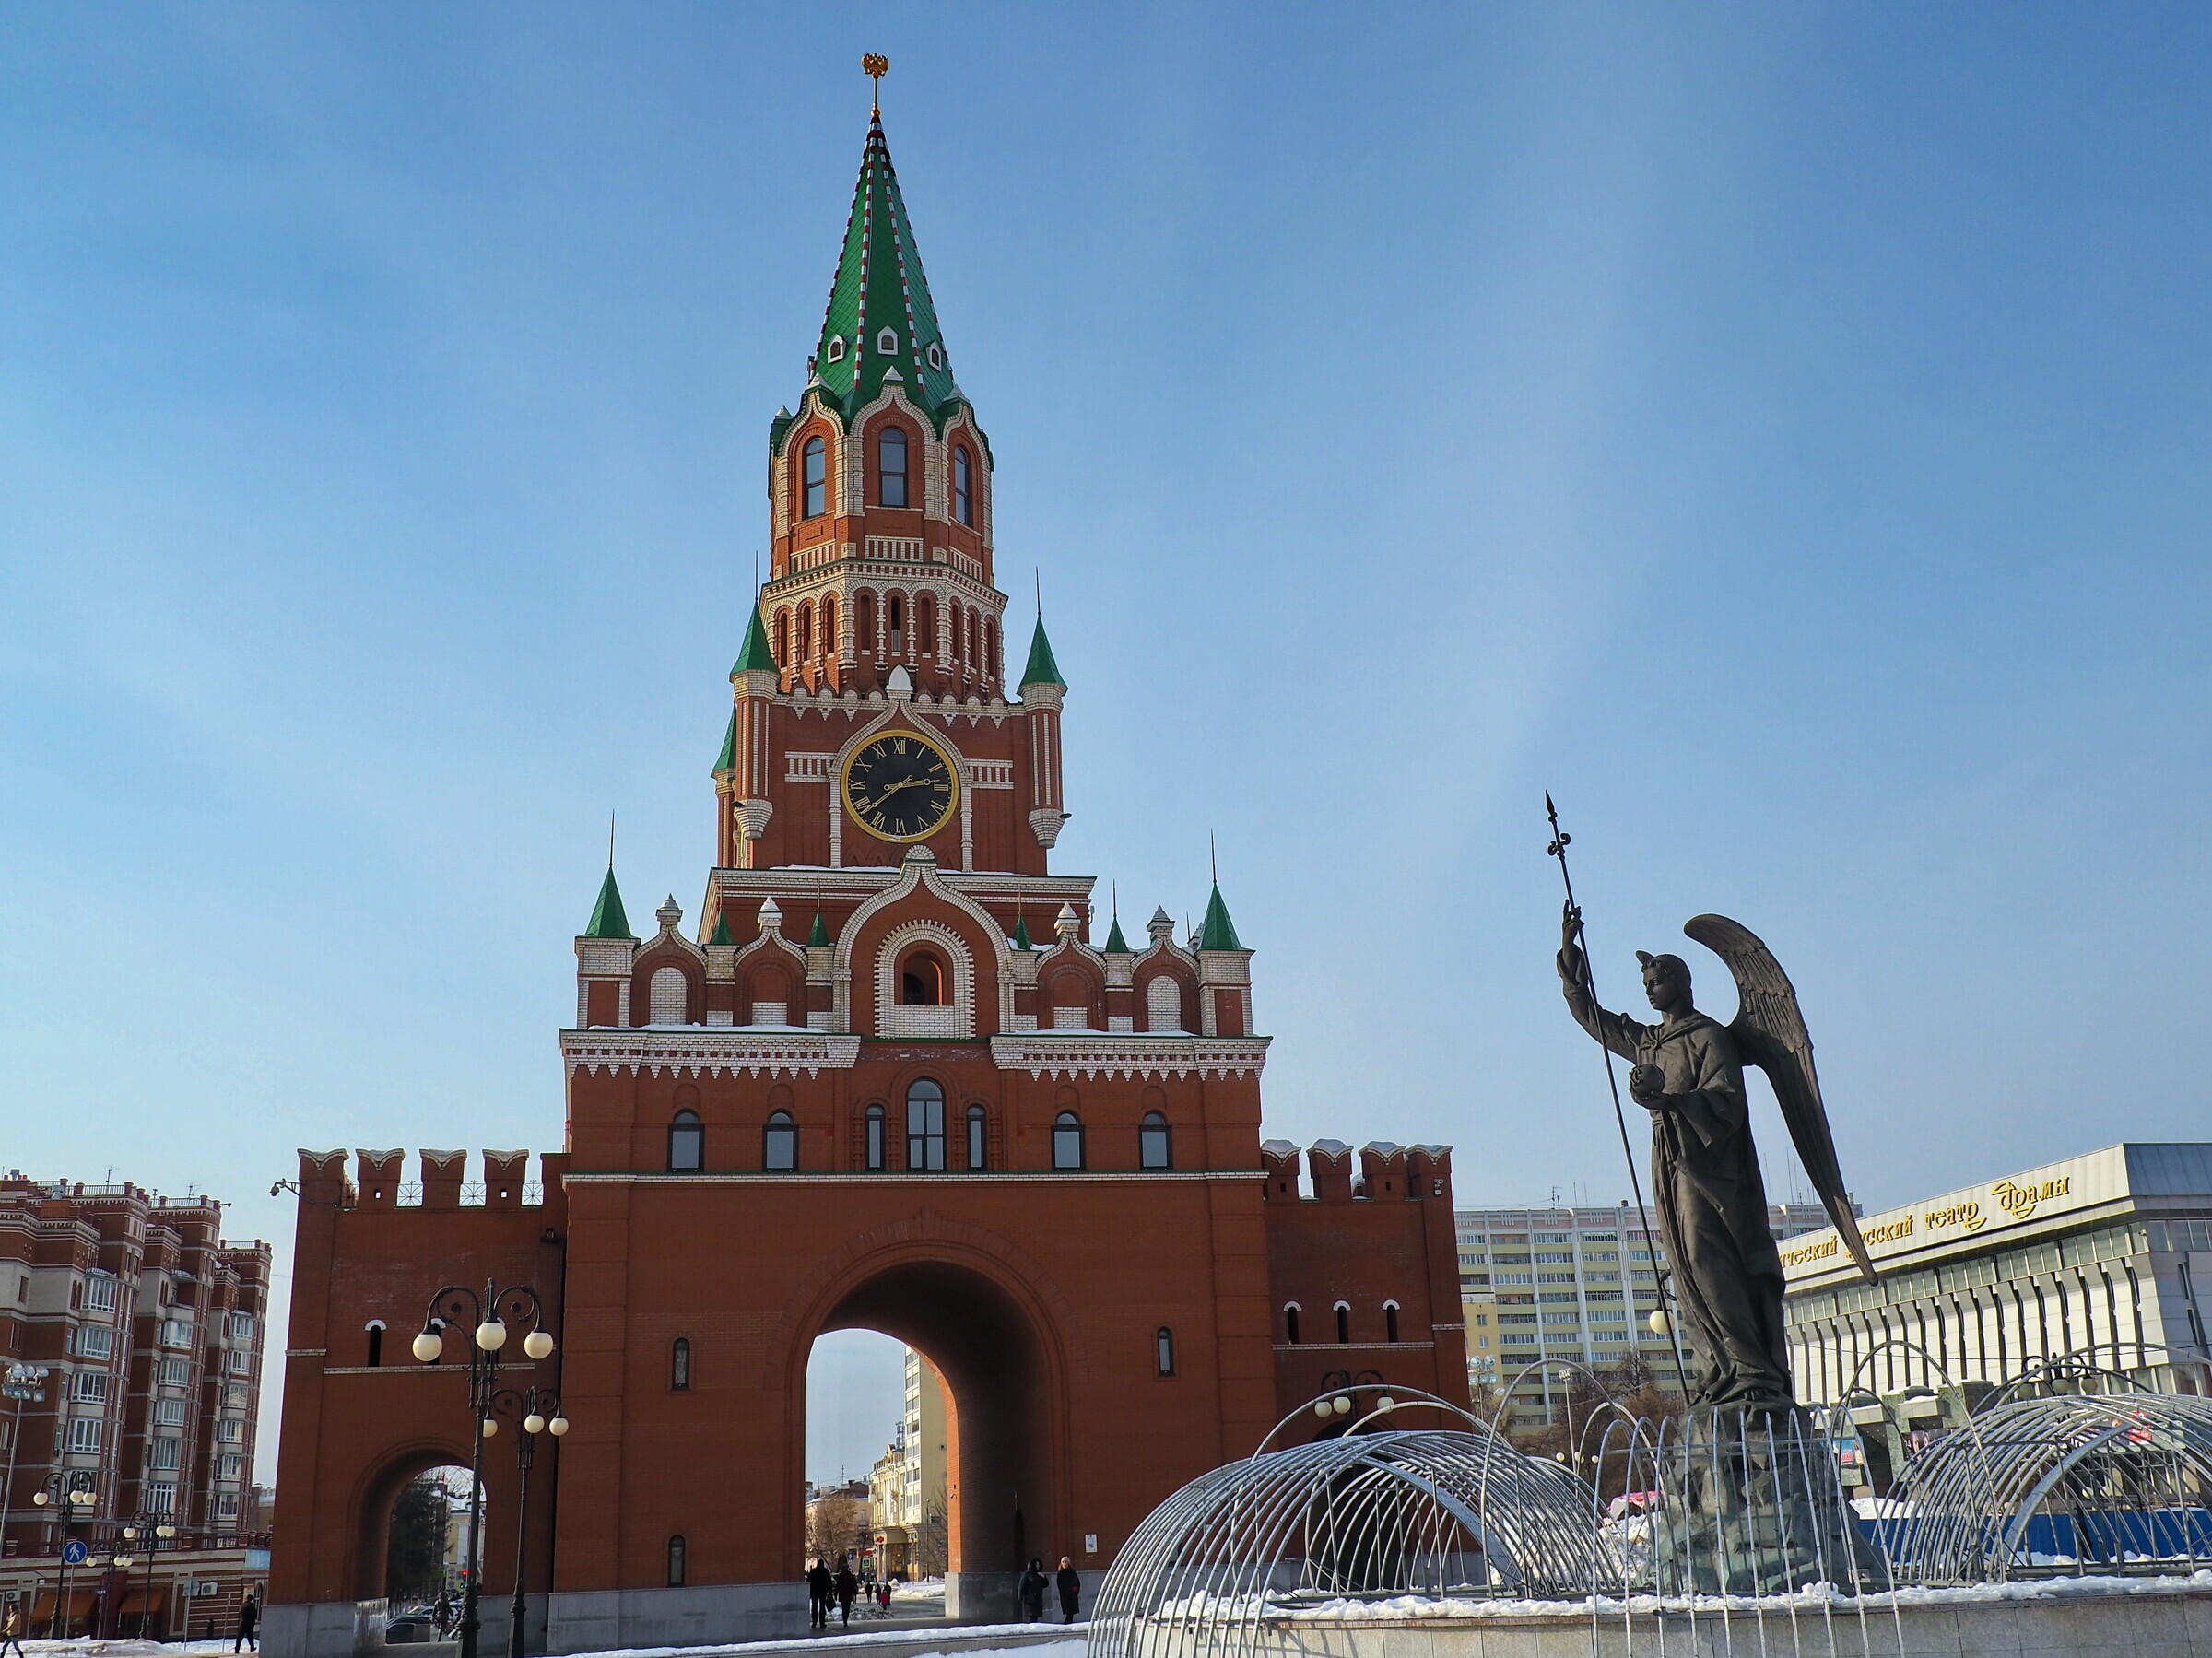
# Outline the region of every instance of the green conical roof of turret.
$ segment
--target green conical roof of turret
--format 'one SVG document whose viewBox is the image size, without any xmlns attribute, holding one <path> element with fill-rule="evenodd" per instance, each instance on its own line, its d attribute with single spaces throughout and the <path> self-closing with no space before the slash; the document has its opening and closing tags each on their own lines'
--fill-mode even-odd
<svg viewBox="0 0 2212 1658">
<path fill-rule="evenodd" d="M 1198 945 L 1199 950 L 1241 950 L 1241 947 L 1217 883 L 1214 887 L 1202 922 Z"/>
<path fill-rule="evenodd" d="M 1026 926 L 1026 915 L 1018 915 L 1017 925 L 1012 938 L 1013 947 L 1025 952 L 1030 951 L 1033 947 Z"/>
<path fill-rule="evenodd" d="M 731 772 L 735 768 L 735 742 L 736 731 L 736 711 L 733 709 L 723 745 L 713 770 L 718 774 Z"/>
<path fill-rule="evenodd" d="M 728 928 L 726 910 L 718 908 L 715 926 L 708 943 L 716 946 L 728 946 L 735 943 Z"/>
<path fill-rule="evenodd" d="M 878 113 L 872 119 L 849 220 L 815 358 L 815 371 L 823 387 L 848 416 L 875 400 L 893 369 L 910 401 L 935 415 L 959 396 Z"/>
<path fill-rule="evenodd" d="M 609 865 L 585 933 L 586 937 L 608 939 L 631 939 L 635 937 L 628 922 L 613 868 Z"/>
<path fill-rule="evenodd" d="M 777 667 L 759 606 L 757 602 L 753 608 L 739 654 L 731 671 L 733 676 L 739 673 L 759 671 L 775 672 Z"/>
<path fill-rule="evenodd" d="M 827 929 L 822 910 L 818 899 L 807 943 L 809 947 L 826 947 L 831 945 L 832 941 Z"/>
<path fill-rule="evenodd" d="M 1037 619 L 1027 663 L 1019 685 L 1024 686 L 1032 684 L 1052 685 L 1066 689 L 1066 684 L 1058 668 L 1040 615 Z"/>
<path fill-rule="evenodd" d="M 1117 915 L 1113 919 L 1110 933 L 1104 947 L 1104 953 L 1131 953 L 1124 936 Z"/>
</svg>

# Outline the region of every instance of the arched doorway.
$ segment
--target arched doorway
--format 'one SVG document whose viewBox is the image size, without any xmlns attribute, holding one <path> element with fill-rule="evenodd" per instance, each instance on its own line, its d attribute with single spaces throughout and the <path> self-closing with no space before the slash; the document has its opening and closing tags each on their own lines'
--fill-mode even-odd
<svg viewBox="0 0 2212 1658">
<path fill-rule="evenodd" d="M 947 1395 L 946 1616 L 959 1622 L 1002 1621 L 1016 1617 L 1015 1591 L 1024 1559 L 1059 1552 L 1059 1493 L 1065 1476 L 1065 1391 L 1057 1356 L 1042 1333 L 1044 1325 L 1018 1289 L 979 1265 L 937 1258 L 897 1260 L 858 1270 L 835 1290 L 813 1334 L 850 1329 L 876 1330 L 916 1350 L 941 1377 Z M 806 1351 L 800 1352 L 794 1389 L 794 1445 L 805 1443 Z"/>
</svg>

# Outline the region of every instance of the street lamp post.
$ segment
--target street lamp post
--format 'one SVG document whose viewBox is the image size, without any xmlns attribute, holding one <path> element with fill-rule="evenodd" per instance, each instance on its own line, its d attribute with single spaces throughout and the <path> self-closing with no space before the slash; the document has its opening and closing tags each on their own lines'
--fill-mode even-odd
<svg viewBox="0 0 2212 1658">
<path fill-rule="evenodd" d="M 477 1658 L 478 1603 L 483 1499 L 481 1475 L 482 1441 L 498 1431 L 493 1410 L 501 1352 L 509 1338 L 511 1323 L 532 1325 L 523 1342 L 524 1352 L 531 1360 L 543 1360 L 554 1351 L 554 1338 L 544 1327 L 543 1305 L 535 1289 L 526 1286 L 501 1287 L 488 1279 L 481 1296 L 466 1286 L 447 1286 L 430 1299 L 423 1329 L 411 1345 L 415 1358 L 425 1364 L 437 1362 L 445 1351 L 444 1330 L 457 1326 L 474 1331 L 469 1351 L 469 1405 L 472 1417 L 471 1454 L 471 1502 L 459 1658 Z"/>
<path fill-rule="evenodd" d="M 96 1501 L 95 1476 L 88 1471 L 65 1472 L 57 1469 L 45 1476 L 31 1499 L 36 1506 L 56 1508 L 60 1513 L 61 1543 L 61 1562 L 55 1608 L 50 1622 L 49 1639 L 58 1639 L 67 1598 L 68 1575 L 71 1563 L 68 1557 L 68 1528 L 73 1517 L 86 1514 Z"/>
<path fill-rule="evenodd" d="M 519 1483 L 515 1572 L 508 1641 L 508 1658 L 523 1658 L 524 1649 L 525 1577 L 529 1483 L 537 1436 L 544 1431 L 557 1440 L 568 1431 L 570 1424 L 562 1411 L 557 1390 L 533 1386 L 522 1394 L 512 1389 L 500 1389 L 494 1399 L 494 1414 L 513 1417 L 518 1422 L 517 1451 Z"/>
<path fill-rule="evenodd" d="M 147 1638 L 150 1628 L 155 1556 L 161 1545 L 176 1536 L 176 1529 L 166 1515 L 153 1511 L 143 1510 L 121 1529 L 121 1537 L 127 1544 L 144 1544 L 146 1579 L 142 1602 L 140 1636 Z M 127 1576 L 134 1562 L 130 1554 L 119 1552 L 114 1558 L 114 1567 Z"/>
</svg>

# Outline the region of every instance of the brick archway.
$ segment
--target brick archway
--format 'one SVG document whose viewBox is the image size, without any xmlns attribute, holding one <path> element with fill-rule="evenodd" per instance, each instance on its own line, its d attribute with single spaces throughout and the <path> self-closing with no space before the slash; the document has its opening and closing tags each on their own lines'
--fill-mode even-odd
<svg viewBox="0 0 2212 1658">
<path fill-rule="evenodd" d="M 430 1469 L 443 1466 L 468 1467 L 467 1446 L 441 1439 L 424 1438 L 396 1446 L 364 1472 L 357 1484 L 349 1523 L 353 1570 L 353 1600 L 379 1600 L 386 1594 L 391 1515 L 401 1491 L 412 1480 Z"/>
<path fill-rule="evenodd" d="M 804 1448 L 807 1365 L 816 1337 L 841 1329 L 868 1329 L 890 1336 L 924 1356 L 945 1381 L 947 1396 L 950 1519 L 947 1613 L 956 1617 L 1004 1617 L 1025 1558 L 1063 1550 L 1072 1450 L 1066 1346 L 1052 1303 L 1061 1299 L 1041 1273 L 1023 1273 L 1002 1240 L 948 1235 L 974 1229 L 928 1225 L 888 1229 L 847 1247 L 797 1296 L 774 1341 L 771 1368 L 781 1368 L 794 1475 Z M 805 1563 L 794 1554 L 794 1575 Z"/>
</svg>

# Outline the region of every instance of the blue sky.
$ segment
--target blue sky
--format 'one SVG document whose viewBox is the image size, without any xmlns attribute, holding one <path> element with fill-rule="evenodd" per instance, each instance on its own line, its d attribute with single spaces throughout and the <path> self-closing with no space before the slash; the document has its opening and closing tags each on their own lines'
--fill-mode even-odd
<svg viewBox="0 0 2212 1658">
<path fill-rule="evenodd" d="M 2212 17 L 2196 7 L 734 7 L 14 6 L 0 20 L 0 912 L 10 1166 L 221 1194 L 239 1233 L 288 1238 L 289 1206 L 264 1195 L 300 1146 L 559 1145 L 557 1044 L 612 809 L 632 915 L 671 890 L 695 913 L 712 851 L 712 764 L 764 520 L 765 426 L 802 387 L 865 126 L 862 51 L 890 54 L 885 118 L 949 345 L 994 444 L 1002 582 L 1039 570 L 1068 701 L 1069 824 L 1055 866 L 1118 881 L 1127 916 L 1203 907 L 1208 832 L 1256 975 L 1272 1133 L 1453 1142 L 1463 1201 L 1624 1194 L 1596 1058 L 1557 1005 L 1543 790 L 1568 813 L 1603 987 L 1623 999 L 1632 948 L 1685 947 L 1714 1007 L 1731 1005 L 1719 964 L 1676 941 L 1686 916 L 1718 909 L 1764 935 L 1805 997 L 1848 1181 L 1871 1208 L 2114 1141 L 2204 1135 L 2208 432 Z M 814 1462 L 864 1464 L 888 1424 L 879 1363 Z"/>
</svg>

